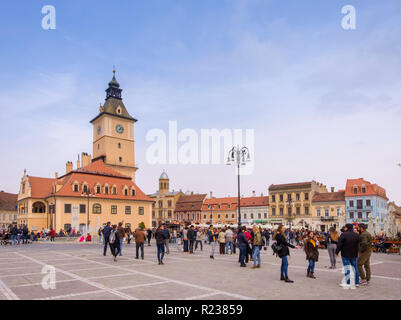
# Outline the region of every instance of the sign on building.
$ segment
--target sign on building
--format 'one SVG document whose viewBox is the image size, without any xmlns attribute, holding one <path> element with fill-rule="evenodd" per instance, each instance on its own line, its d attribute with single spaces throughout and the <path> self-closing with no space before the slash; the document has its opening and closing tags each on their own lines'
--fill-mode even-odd
<svg viewBox="0 0 401 320">
<path fill-rule="evenodd" d="M 72 206 L 72 210 L 71 219 L 72 217 L 71 225 L 72 229 L 79 230 L 79 207 L 78 205 L 74 205 Z"/>
</svg>

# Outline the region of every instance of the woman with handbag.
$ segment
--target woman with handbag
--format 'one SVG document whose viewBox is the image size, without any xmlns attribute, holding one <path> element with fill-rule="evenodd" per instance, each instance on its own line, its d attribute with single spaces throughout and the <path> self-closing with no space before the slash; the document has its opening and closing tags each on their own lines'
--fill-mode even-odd
<svg viewBox="0 0 401 320">
<path fill-rule="evenodd" d="M 295 282 L 291 280 L 288 277 L 288 256 L 290 255 L 288 247 L 292 248 L 296 248 L 296 247 L 290 244 L 287 240 L 285 234 L 285 228 L 281 223 L 273 236 L 273 240 L 276 240 L 276 244 L 278 248 L 278 255 L 281 259 L 282 260 L 281 267 L 281 276 L 280 280 L 282 280 L 286 282 L 287 283 L 291 283 Z"/>
</svg>

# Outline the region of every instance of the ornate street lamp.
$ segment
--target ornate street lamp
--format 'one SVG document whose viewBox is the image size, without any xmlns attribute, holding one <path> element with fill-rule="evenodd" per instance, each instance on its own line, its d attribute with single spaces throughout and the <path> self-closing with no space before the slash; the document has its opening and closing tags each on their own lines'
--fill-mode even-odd
<svg viewBox="0 0 401 320">
<path fill-rule="evenodd" d="M 291 230 L 292 214 L 292 201 L 293 203 L 291 195 L 287 195 L 287 199 L 288 199 L 286 203 L 288 206 L 288 213 L 289 229 Z"/>
<path fill-rule="evenodd" d="M 246 147 L 239 148 L 239 146 L 235 147 L 233 147 L 229 152 L 227 161 L 227 165 L 236 164 L 237 164 L 237 169 L 238 191 L 238 228 L 240 228 L 241 224 L 240 200 L 240 165 L 244 165 L 248 162 L 250 162 L 250 153 L 248 148 Z"/>
</svg>

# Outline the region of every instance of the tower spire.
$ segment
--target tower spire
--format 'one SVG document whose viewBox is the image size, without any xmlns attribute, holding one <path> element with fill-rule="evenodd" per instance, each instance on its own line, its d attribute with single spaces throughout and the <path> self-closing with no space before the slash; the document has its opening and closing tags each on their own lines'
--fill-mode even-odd
<svg viewBox="0 0 401 320">
<path fill-rule="evenodd" d="M 121 100 L 122 100 L 121 94 L 122 90 L 121 88 L 120 90 L 120 85 L 116 79 L 115 76 L 116 69 L 115 71 L 115 65 L 113 65 L 113 77 L 111 81 L 110 81 L 108 85 L 109 85 L 108 89 L 106 91 L 106 100 L 108 100 L 110 98 L 115 98 Z"/>
</svg>

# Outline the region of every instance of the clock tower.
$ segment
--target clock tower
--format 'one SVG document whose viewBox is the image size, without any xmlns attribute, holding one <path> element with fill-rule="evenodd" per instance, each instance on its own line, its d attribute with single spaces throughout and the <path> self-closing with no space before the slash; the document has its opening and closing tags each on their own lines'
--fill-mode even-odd
<svg viewBox="0 0 401 320">
<path fill-rule="evenodd" d="M 131 177 L 135 181 L 135 173 L 137 169 L 135 165 L 134 138 L 134 124 L 137 120 L 132 117 L 128 112 L 122 100 L 121 88 L 115 77 L 115 70 L 113 70 L 113 79 L 109 82 L 109 86 L 106 90 L 106 97 L 104 105 L 99 107 L 99 113 L 91 122 L 93 126 L 93 158 L 103 157 L 105 165 L 120 173 Z"/>
</svg>

